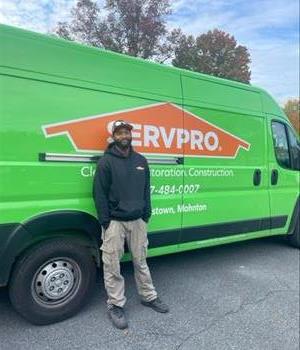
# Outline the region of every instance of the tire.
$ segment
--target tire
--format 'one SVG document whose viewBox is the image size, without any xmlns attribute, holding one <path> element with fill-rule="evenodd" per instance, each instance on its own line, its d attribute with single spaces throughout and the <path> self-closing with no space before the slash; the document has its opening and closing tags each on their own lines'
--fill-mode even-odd
<svg viewBox="0 0 300 350">
<path fill-rule="evenodd" d="M 300 248 L 300 220 L 298 215 L 297 221 L 293 232 L 291 235 L 288 235 L 288 240 L 290 244 L 291 245 L 297 248 Z"/>
<path fill-rule="evenodd" d="M 96 266 L 88 249 L 69 240 L 65 239 L 57 239 L 40 243 L 24 254 L 17 262 L 12 274 L 9 285 L 9 296 L 12 304 L 16 311 L 31 323 L 39 325 L 45 325 L 61 321 L 70 317 L 77 313 L 83 306 L 88 299 L 95 281 L 96 271 Z"/>
</svg>

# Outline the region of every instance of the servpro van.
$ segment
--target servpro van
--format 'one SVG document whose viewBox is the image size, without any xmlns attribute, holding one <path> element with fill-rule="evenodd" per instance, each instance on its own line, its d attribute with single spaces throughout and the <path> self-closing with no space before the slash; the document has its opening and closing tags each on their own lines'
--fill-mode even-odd
<svg viewBox="0 0 300 350">
<path fill-rule="evenodd" d="M 62 320 L 76 313 L 88 298 L 94 282 L 96 267 L 100 265 L 100 229 L 92 196 L 92 189 L 95 166 L 111 139 L 112 122 L 118 119 L 125 119 L 134 125 L 132 146 L 148 159 L 151 175 L 152 216 L 148 225 L 149 257 L 274 235 L 285 235 L 296 246 L 300 246 L 299 219 L 299 141 L 289 121 L 277 104 L 265 91 L 253 86 L 161 65 L 2 25 L 0 29 L 1 54 L 0 59 L 0 178 L 0 286 L 8 285 L 10 298 L 14 308 L 32 323 L 45 324 Z M 122 260 L 131 260 L 127 252 Z"/>
</svg>

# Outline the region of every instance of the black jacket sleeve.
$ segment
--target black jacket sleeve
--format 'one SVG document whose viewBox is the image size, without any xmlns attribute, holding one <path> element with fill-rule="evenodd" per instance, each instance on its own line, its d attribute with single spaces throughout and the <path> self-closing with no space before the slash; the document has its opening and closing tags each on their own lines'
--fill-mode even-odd
<svg viewBox="0 0 300 350">
<path fill-rule="evenodd" d="M 147 162 L 146 160 L 145 173 L 146 180 L 145 183 L 144 195 L 145 205 L 144 210 L 143 217 L 142 217 L 144 221 L 148 222 L 151 216 L 152 211 L 151 204 L 150 182 L 150 172 L 149 167 Z"/>
<path fill-rule="evenodd" d="M 109 164 L 105 159 L 100 159 L 100 161 L 98 162 L 94 178 L 93 191 L 93 196 L 98 217 L 100 225 L 106 226 L 110 221 L 110 215 L 108 201 L 108 196 L 110 188 L 111 182 L 111 173 L 110 169 Z"/>
</svg>

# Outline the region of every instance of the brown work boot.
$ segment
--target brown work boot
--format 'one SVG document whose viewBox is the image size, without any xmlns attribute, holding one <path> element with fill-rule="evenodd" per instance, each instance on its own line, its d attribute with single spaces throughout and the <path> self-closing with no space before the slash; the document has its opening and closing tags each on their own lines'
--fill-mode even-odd
<svg viewBox="0 0 300 350">
<path fill-rule="evenodd" d="M 153 300 L 148 302 L 143 300 L 141 302 L 143 305 L 151 308 L 157 312 L 164 313 L 170 312 L 169 311 L 169 307 L 164 303 L 157 297 L 157 298 Z"/>
<path fill-rule="evenodd" d="M 119 329 L 124 329 L 128 328 L 128 323 L 125 316 L 124 311 L 124 309 L 115 305 L 111 305 L 108 309 L 108 314 L 114 326 Z"/>
</svg>

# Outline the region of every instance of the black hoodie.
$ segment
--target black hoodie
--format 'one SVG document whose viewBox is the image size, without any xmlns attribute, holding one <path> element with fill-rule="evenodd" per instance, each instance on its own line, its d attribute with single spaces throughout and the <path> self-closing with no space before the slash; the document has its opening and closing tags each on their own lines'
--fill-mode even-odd
<svg viewBox="0 0 300 350">
<path fill-rule="evenodd" d="M 93 194 L 99 221 L 101 225 L 107 225 L 112 219 L 122 221 L 134 220 L 140 218 L 147 222 L 151 215 L 150 184 L 150 173 L 148 164 L 146 158 L 133 150 L 132 146 L 130 146 L 128 157 L 120 152 L 113 141 L 107 148 L 103 156 L 98 162 L 94 179 Z"/>
</svg>

